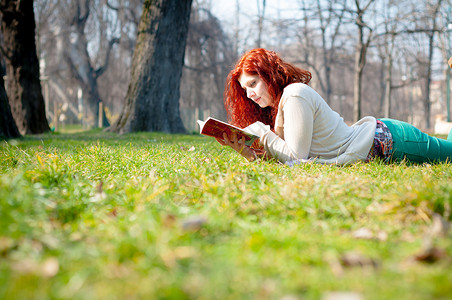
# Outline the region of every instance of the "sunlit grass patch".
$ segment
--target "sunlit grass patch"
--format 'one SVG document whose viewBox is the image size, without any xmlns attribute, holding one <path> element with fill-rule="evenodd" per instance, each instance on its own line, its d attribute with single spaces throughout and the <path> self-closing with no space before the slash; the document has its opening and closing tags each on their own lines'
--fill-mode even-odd
<svg viewBox="0 0 452 300">
<path fill-rule="evenodd" d="M 157 133 L 118 135 L 98 131 L 43 135 L 0 143 L 0 297 L 7 299 L 30 298 L 59 298 L 82 299 L 90 298 L 251 299 L 279 299 L 287 296 L 296 299 L 318 299 L 330 292 L 347 291 L 368 299 L 409 299 L 448 298 L 452 295 L 451 266 L 452 245 L 447 225 L 451 222 L 452 188 L 452 168 L 450 164 L 426 165 L 360 163 L 346 167 L 307 164 L 290 167 L 271 161 L 249 163 L 230 150 L 210 139 L 194 135 L 168 135 Z"/>
</svg>

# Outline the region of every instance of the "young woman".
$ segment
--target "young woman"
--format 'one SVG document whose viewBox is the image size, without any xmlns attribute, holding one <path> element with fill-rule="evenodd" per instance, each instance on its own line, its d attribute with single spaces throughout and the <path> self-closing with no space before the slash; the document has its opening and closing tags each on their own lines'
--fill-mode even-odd
<svg viewBox="0 0 452 300">
<path fill-rule="evenodd" d="M 378 156 L 386 161 L 394 160 L 399 161 L 404 159 L 414 162 L 443 162 L 452 160 L 452 130 L 447 140 L 429 136 L 407 123 L 390 119 L 377 120 L 373 117 L 366 117 L 349 127 L 340 115 L 332 110 L 320 95 L 308 86 L 311 76 L 310 72 L 299 68 L 282 60 L 275 52 L 262 49 L 254 49 L 244 54 L 235 67 L 229 74 L 224 95 L 224 100 L 229 120 L 234 125 L 247 129 L 260 137 L 259 143 L 263 150 L 252 148 L 245 145 L 243 140 L 238 140 L 236 135 L 230 136 L 224 135 L 220 143 L 231 147 L 251 162 L 259 157 L 274 158 L 284 163 L 312 161 L 329 164 L 349 164 L 359 161 L 368 161 Z"/>
</svg>

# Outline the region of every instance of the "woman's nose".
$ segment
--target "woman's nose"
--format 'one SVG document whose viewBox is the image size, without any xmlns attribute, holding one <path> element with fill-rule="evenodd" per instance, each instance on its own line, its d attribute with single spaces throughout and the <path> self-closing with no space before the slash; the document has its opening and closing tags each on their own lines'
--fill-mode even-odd
<svg viewBox="0 0 452 300">
<path fill-rule="evenodd" d="M 253 90 L 249 89 L 247 89 L 247 97 L 249 98 L 253 98 L 251 97 L 255 95 L 255 94 Z"/>
</svg>

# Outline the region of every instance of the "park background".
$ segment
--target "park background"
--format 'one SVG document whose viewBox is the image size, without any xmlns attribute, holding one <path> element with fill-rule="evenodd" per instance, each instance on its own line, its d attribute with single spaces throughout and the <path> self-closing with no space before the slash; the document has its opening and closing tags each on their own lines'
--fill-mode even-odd
<svg viewBox="0 0 452 300">
<path fill-rule="evenodd" d="M 334 110 L 340 113 L 349 124 L 362 116 L 391 117 L 409 122 L 433 134 L 437 123 L 437 133 L 446 133 L 448 126 L 444 121 L 450 121 L 450 70 L 446 64 L 451 52 L 452 19 L 449 1 L 392 1 L 388 0 L 368 1 L 276 1 L 193 1 L 180 88 L 180 112 L 185 128 L 189 131 L 197 130 L 195 121 L 210 116 L 226 119 L 222 98 L 226 76 L 240 55 L 251 48 L 262 47 L 277 51 L 285 59 L 312 72 L 311 86 L 319 92 Z M 122 111 L 129 83 L 131 65 L 138 25 L 142 10 L 142 1 L 66 1 L 38 0 L 34 3 L 36 25 L 36 46 L 40 64 L 41 82 L 48 122 L 54 128 L 61 129 L 76 124 L 86 129 L 98 126 L 97 111 L 91 107 L 92 103 L 101 104 L 108 122 L 103 121 L 107 126 L 115 121 Z M 89 73 L 101 70 L 96 77 Z M 355 91 L 359 85 L 361 92 Z"/>
</svg>

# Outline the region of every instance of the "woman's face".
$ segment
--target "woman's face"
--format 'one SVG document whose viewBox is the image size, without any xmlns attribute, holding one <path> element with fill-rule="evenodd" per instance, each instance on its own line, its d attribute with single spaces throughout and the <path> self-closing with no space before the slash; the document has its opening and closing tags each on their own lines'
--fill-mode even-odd
<svg viewBox="0 0 452 300">
<path fill-rule="evenodd" d="M 251 75 L 243 71 L 239 78 L 239 82 L 241 86 L 246 92 L 247 97 L 252 100 L 256 103 L 262 108 L 268 107 L 273 105 L 275 101 L 270 95 L 268 91 L 268 87 L 266 83 L 257 75 Z"/>
</svg>

